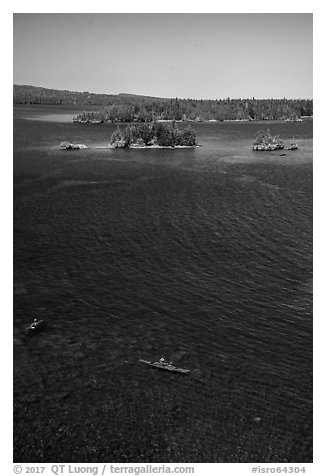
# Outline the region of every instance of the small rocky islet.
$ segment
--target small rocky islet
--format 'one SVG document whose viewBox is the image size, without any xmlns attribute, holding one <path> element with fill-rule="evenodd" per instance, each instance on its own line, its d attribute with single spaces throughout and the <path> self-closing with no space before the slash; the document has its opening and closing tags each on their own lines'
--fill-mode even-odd
<svg viewBox="0 0 326 476">
<path fill-rule="evenodd" d="M 268 129 L 267 131 L 258 131 L 255 136 L 254 140 L 253 149 L 255 151 L 267 151 L 284 150 L 284 143 L 280 136 L 278 135 L 273 136 Z M 298 150 L 298 145 L 293 138 L 290 144 L 285 150 Z"/>
</svg>

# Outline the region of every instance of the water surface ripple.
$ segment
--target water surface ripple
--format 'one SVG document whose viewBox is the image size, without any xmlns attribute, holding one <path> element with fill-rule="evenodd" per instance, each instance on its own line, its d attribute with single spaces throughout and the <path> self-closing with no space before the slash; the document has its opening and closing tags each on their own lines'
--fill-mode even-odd
<svg viewBox="0 0 326 476">
<path fill-rule="evenodd" d="M 63 139 L 91 145 L 107 142 L 115 126 L 84 126 L 56 121 L 27 120 L 34 110 L 20 107 L 15 110 L 14 139 L 14 460 L 24 462 L 77 461 L 156 462 L 312 462 L 312 123 L 271 123 L 269 128 L 289 140 L 294 135 L 301 148 L 282 156 L 274 153 L 258 154 L 251 151 L 252 136 L 263 124 L 247 123 L 196 124 L 200 147 L 195 150 L 90 150 L 63 152 L 56 148 Z M 189 377 L 160 372 L 140 364 L 137 359 L 156 359 L 162 355 L 191 370 Z M 46 320 L 44 331 L 27 339 L 22 330 L 36 314 Z"/>
</svg>

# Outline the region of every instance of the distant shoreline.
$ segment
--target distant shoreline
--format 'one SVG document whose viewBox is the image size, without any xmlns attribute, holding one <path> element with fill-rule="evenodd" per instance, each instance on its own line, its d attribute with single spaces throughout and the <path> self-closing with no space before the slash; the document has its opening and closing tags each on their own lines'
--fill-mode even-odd
<svg viewBox="0 0 326 476">
<path fill-rule="evenodd" d="M 45 114 L 40 114 L 33 116 L 26 116 L 25 119 L 27 120 L 47 122 L 57 122 L 69 124 L 94 125 L 99 125 L 126 126 L 132 124 L 138 124 L 134 122 L 129 123 L 125 122 L 105 122 L 101 123 L 95 122 L 77 122 L 72 120 L 73 116 L 69 113 L 59 113 Z M 302 116 L 300 121 L 291 121 L 284 119 L 246 120 L 248 119 L 241 120 L 235 119 L 225 120 L 189 121 L 176 121 L 168 120 L 164 121 L 162 120 L 157 122 L 165 123 L 169 123 L 174 122 L 186 125 L 195 124 L 209 124 L 238 123 L 271 123 L 276 122 L 280 123 L 287 122 L 302 122 L 308 120 L 313 120 L 313 116 Z M 39 106 L 42 107 L 48 107 L 46 106 Z"/>
<path fill-rule="evenodd" d="M 163 120 L 162 119 L 154 121 L 138 122 L 134 121 L 130 122 L 99 121 L 95 120 L 93 121 L 81 120 L 77 120 L 74 118 L 72 118 L 72 122 L 76 124 L 97 125 L 101 124 L 110 125 L 125 125 L 147 123 L 155 122 L 158 123 L 169 123 L 192 124 L 198 124 L 202 123 L 207 124 L 228 123 L 230 122 L 234 123 L 243 122 L 249 123 L 270 122 L 303 122 L 304 120 L 313 119 L 313 116 L 302 116 L 295 119 L 283 118 L 285 119 L 229 119 L 217 120 L 213 119 L 205 120 L 175 120 L 171 119 Z"/>
<path fill-rule="evenodd" d="M 313 99 L 299 99 L 273 98 L 257 99 L 253 97 L 249 98 L 218 98 L 210 99 L 172 98 L 163 98 L 129 94 L 115 94 L 111 95 L 42 88 L 25 85 L 14 85 L 14 104 L 71 106 L 78 111 L 75 118 L 75 122 L 82 123 L 116 123 L 168 121 L 196 122 L 270 120 L 276 119 L 294 121 L 299 120 L 301 116 L 313 116 Z"/>
</svg>

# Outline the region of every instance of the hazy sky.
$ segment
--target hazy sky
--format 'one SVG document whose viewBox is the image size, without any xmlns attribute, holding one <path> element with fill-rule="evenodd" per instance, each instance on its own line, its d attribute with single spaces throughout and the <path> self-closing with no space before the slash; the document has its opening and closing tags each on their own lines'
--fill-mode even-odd
<svg viewBox="0 0 326 476">
<path fill-rule="evenodd" d="M 165 97 L 218 98 L 230 97 L 312 98 L 313 22 L 312 14 L 289 13 L 269 14 L 114 14 L 30 14 L 14 14 L 14 83 L 35 85 L 51 88 L 114 94 L 123 92 Z"/>
</svg>

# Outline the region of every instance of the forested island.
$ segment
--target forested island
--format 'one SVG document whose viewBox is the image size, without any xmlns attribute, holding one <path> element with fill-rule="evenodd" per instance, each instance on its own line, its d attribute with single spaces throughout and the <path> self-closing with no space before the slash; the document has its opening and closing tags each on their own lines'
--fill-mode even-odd
<svg viewBox="0 0 326 476">
<path fill-rule="evenodd" d="M 195 131 L 189 126 L 184 129 L 180 129 L 177 127 L 175 122 L 171 123 L 159 123 L 142 123 L 129 125 L 123 132 L 119 128 L 111 135 L 110 146 L 116 148 L 143 147 L 167 147 L 171 148 L 186 147 L 195 147 L 197 144 Z"/>
<path fill-rule="evenodd" d="M 50 89 L 24 85 L 14 85 L 14 92 L 13 96 L 14 104 L 31 104 L 61 106 L 80 106 L 86 110 L 75 116 L 74 121 L 80 123 L 147 123 L 159 121 L 196 122 L 207 121 L 211 122 L 233 120 L 243 121 L 260 120 L 285 120 L 298 121 L 301 116 L 313 116 L 313 101 L 309 99 L 232 99 L 228 98 L 211 100 L 195 99 L 163 98 L 126 94 L 111 95 Z"/>
</svg>

